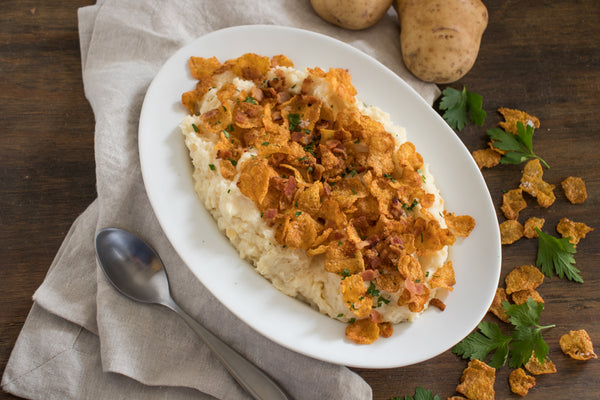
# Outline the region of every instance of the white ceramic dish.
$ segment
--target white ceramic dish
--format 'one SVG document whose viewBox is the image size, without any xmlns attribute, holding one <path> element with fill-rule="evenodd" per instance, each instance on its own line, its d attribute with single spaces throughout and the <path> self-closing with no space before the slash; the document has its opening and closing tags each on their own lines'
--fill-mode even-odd
<svg viewBox="0 0 600 400">
<path fill-rule="evenodd" d="M 182 259 L 204 285 L 232 312 L 264 336 L 294 351 L 329 362 L 361 368 L 392 368 L 418 363 L 446 351 L 467 335 L 484 316 L 493 298 L 500 274 L 501 252 L 498 224 L 492 202 L 481 174 L 468 151 L 455 134 L 430 106 L 400 78 L 377 61 L 343 42 L 312 32 L 279 26 L 241 26 L 213 32 L 196 40 L 179 50 L 164 64 L 147 91 L 140 118 L 139 147 L 143 178 L 150 201 L 163 229 Z M 239 257 L 194 193 L 191 164 L 178 125 L 187 113 L 180 102 L 181 94 L 196 86 L 186 64 L 190 56 L 217 57 L 221 62 L 249 52 L 265 55 L 286 54 L 298 67 L 341 67 L 349 69 L 360 99 L 389 113 L 396 124 L 406 128 L 408 137 L 429 164 L 449 211 L 471 215 L 477 220 L 476 228 L 466 240 L 459 240 L 450 252 L 456 272 L 456 285 L 445 301 L 447 308 L 443 313 L 433 307 L 414 322 L 397 325 L 392 338 L 380 339 L 370 345 L 356 345 L 347 340 L 344 334 L 345 324 L 322 315 L 299 301 L 281 294 Z"/>
</svg>

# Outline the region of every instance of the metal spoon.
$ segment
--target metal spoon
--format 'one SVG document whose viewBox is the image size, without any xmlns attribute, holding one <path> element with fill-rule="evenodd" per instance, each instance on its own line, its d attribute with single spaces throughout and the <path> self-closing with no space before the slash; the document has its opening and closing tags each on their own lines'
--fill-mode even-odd
<svg viewBox="0 0 600 400">
<path fill-rule="evenodd" d="M 129 232 L 115 228 L 107 228 L 102 230 L 97 234 L 95 244 L 97 256 L 101 267 L 112 284 L 124 295 L 136 301 L 162 305 L 176 312 L 198 335 L 212 351 L 239 384 L 251 395 L 258 400 L 291 400 L 279 386 L 261 370 L 208 330 L 197 322 L 177 305 L 170 295 L 168 279 L 162 262 L 154 250 L 139 238 Z"/>
</svg>

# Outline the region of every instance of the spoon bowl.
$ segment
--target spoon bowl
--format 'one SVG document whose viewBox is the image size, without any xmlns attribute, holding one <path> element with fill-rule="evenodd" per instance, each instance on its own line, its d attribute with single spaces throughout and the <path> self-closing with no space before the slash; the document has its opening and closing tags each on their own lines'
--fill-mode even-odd
<svg viewBox="0 0 600 400">
<path fill-rule="evenodd" d="M 207 329 L 196 321 L 175 302 L 170 293 L 168 279 L 163 263 L 157 253 L 141 239 L 129 232 L 116 228 L 107 228 L 102 230 L 97 234 L 95 242 L 97 257 L 100 265 L 111 284 L 121 293 L 130 299 L 145 303 L 149 303 L 162 305 L 174 311 L 193 329 L 240 385 L 254 398 L 258 400 L 287 400 L 291 399 L 280 386 L 260 369 Z"/>
</svg>

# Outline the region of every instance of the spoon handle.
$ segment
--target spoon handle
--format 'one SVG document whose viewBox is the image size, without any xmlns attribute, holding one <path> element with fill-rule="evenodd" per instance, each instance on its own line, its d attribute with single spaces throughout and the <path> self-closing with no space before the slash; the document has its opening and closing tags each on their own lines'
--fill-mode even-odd
<svg viewBox="0 0 600 400">
<path fill-rule="evenodd" d="M 177 313 L 197 334 L 210 349 L 239 384 L 256 400 L 292 400 L 275 381 L 274 381 L 260 369 L 196 321 L 182 309 L 173 301 L 168 302 L 170 303 L 164 305 Z"/>
</svg>

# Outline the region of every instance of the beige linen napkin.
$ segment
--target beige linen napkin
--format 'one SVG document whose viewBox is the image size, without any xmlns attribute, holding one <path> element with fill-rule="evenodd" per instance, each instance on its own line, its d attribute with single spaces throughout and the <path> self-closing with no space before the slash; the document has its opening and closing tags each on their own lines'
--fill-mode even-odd
<svg viewBox="0 0 600 400">
<path fill-rule="evenodd" d="M 142 181 L 137 148 L 138 119 L 146 89 L 162 64 L 179 48 L 199 36 L 229 26 L 252 24 L 272 24 L 299 27 L 336 37 L 373 56 L 404 78 L 431 103 L 439 93 L 437 87 L 417 81 L 408 74 L 401 63 L 396 16 L 392 9 L 375 27 L 365 31 L 351 32 L 329 25 L 313 13 L 308 0 L 265 0 L 250 2 L 242 0 L 153 0 L 107 0 L 78 10 L 84 87 L 95 116 L 95 149 L 98 198 L 74 223 L 51 266 L 46 279 L 34 295 L 34 305 L 14 348 L 2 379 L 2 389 L 18 396 L 35 399 L 236 399 L 248 398 L 211 353 L 174 313 L 158 306 L 141 305 L 119 295 L 108 283 L 96 264 L 93 242 L 97 230 L 110 226 L 121 227 L 137 233 L 156 248 L 167 266 L 175 299 L 198 320 L 257 364 L 282 385 L 297 399 L 371 399 L 371 389 L 360 377 L 344 367 L 321 362 L 295 353 L 267 340 L 235 317 L 211 295 L 184 265 L 162 232 L 150 206 Z"/>
</svg>

